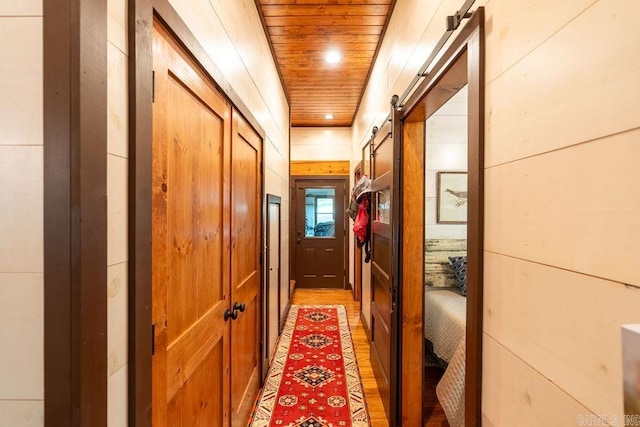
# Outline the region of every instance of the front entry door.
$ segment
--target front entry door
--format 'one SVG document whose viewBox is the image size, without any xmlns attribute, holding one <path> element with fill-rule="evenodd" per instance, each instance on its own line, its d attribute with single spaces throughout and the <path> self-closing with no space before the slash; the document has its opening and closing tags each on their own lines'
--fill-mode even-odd
<svg viewBox="0 0 640 427">
<path fill-rule="evenodd" d="M 345 201 L 346 179 L 295 179 L 295 186 L 295 251 L 295 270 L 296 286 L 304 288 L 335 288 L 344 289 L 346 278 L 345 246 Z"/>
<path fill-rule="evenodd" d="M 373 136 L 372 179 L 372 215 L 371 238 L 372 273 L 371 310 L 371 335 L 370 358 L 372 366 L 390 426 L 396 426 L 397 336 L 398 297 L 397 268 L 393 263 L 397 262 L 398 246 L 398 215 L 397 208 L 398 168 L 395 164 L 399 151 L 394 142 L 391 122 L 388 123 Z M 397 120 L 397 113 L 394 111 L 394 119 Z M 415 375 L 421 375 L 420 371 Z"/>
<path fill-rule="evenodd" d="M 259 388 L 260 338 L 260 262 L 262 167 L 262 140 L 217 90 L 161 24 L 154 22 L 153 45 L 154 89 L 153 120 L 152 319 L 154 331 L 154 353 L 152 359 L 152 422 L 154 427 L 199 426 L 226 427 L 246 425 Z"/>
</svg>

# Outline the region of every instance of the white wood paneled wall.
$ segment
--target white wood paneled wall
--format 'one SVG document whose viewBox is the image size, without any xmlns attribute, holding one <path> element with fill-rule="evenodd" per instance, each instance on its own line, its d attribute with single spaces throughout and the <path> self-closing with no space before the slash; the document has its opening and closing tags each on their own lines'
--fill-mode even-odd
<svg viewBox="0 0 640 427">
<path fill-rule="evenodd" d="M 603 415 L 606 420 L 623 420 L 620 324 L 640 322 L 640 276 L 634 264 L 640 245 L 640 171 L 634 160 L 640 158 L 640 78 L 640 57 L 629 53 L 640 51 L 640 37 L 634 17 L 640 12 L 640 3 L 634 1 L 510 2 L 493 0 L 487 3 L 487 43 L 485 217 L 485 331 L 483 414 L 493 425 L 542 425 L 577 425 L 579 415 Z M 517 382 L 507 375 L 503 363 L 509 363 L 510 370 L 524 376 Z M 516 396 L 508 404 L 504 396 Z M 535 390 L 544 386 L 544 394 Z"/>
<path fill-rule="evenodd" d="M 0 1 L 0 101 L 0 410 L 0 426 L 30 427 L 44 425 L 44 323 L 43 204 L 43 79 L 42 0 Z"/>
</svg>

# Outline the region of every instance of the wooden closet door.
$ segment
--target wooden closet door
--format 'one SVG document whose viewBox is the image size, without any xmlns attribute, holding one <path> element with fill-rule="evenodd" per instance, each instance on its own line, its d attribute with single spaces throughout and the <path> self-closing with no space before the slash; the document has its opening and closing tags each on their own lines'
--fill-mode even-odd
<svg viewBox="0 0 640 427">
<path fill-rule="evenodd" d="M 230 421 L 230 339 L 231 319 L 225 321 L 225 311 L 230 307 L 230 247 L 229 218 L 230 207 L 231 107 L 159 23 L 154 23 L 153 54 L 155 81 L 155 99 L 153 107 L 153 154 L 152 317 L 155 328 L 155 353 L 152 358 L 152 420 L 154 426 L 228 426 Z"/>
<path fill-rule="evenodd" d="M 231 260 L 231 300 L 233 307 L 238 307 L 238 318 L 231 323 L 231 346 L 232 350 L 231 369 L 231 401 L 233 426 L 246 426 L 260 386 L 260 367 L 261 303 L 260 285 L 261 281 L 261 255 L 260 251 L 261 233 L 262 153 L 262 139 L 234 109 L 233 116 L 231 174 L 231 227 L 232 231 Z"/>
</svg>

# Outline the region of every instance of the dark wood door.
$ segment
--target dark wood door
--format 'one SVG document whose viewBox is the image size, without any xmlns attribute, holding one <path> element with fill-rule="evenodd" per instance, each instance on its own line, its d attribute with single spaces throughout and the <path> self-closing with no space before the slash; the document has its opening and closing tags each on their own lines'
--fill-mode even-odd
<svg viewBox="0 0 640 427">
<path fill-rule="evenodd" d="M 231 296 L 232 308 L 237 308 L 237 318 L 231 324 L 231 392 L 232 426 L 246 426 L 260 386 L 260 371 L 261 361 L 259 339 L 261 332 L 260 285 L 261 281 L 260 244 L 261 240 L 262 148 L 262 141 L 260 137 L 234 109 L 233 118 L 231 168 Z"/>
<path fill-rule="evenodd" d="M 152 358 L 152 420 L 154 426 L 229 426 L 230 376 L 229 372 L 231 323 L 224 315 L 229 306 L 230 294 L 230 234 L 228 230 L 228 211 L 230 204 L 229 171 L 231 131 L 231 107 L 177 45 L 165 29 L 155 22 L 153 40 L 153 61 L 155 76 L 155 100 L 153 106 L 152 318 L 155 329 L 155 353 Z"/>
<path fill-rule="evenodd" d="M 398 218 L 397 209 L 398 170 L 397 163 L 399 151 L 392 135 L 392 122 L 388 122 L 373 138 L 372 177 L 371 271 L 371 334 L 370 359 L 386 412 L 391 426 L 396 426 L 397 336 L 397 298 L 398 294 L 397 273 L 398 236 L 397 231 Z"/>
<path fill-rule="evenodd" d="M 346 280 L 345 239 L 345 205 L 346 179 L 295 179 L 295 233 L 293 237 L 295 249 L 295 270 L 296 286 L 304 288 L 344 288 Z"/>
</svg>

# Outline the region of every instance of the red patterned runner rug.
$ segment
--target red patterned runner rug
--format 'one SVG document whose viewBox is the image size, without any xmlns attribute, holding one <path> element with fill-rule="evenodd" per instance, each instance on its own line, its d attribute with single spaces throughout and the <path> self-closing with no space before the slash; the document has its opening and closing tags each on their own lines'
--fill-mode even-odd
<svg viewBox="0 0 640 427">
<path fill-rule="evenodd" d="M 255 408 L 249 427 L 336 427 L 340 426 L 365 427 L 370 426 L 355 354 L 344 306 L 338 305 L 310 306 L 293 306 L 291 309 L 271 363 L 264 387 Z"/>
</svg>

